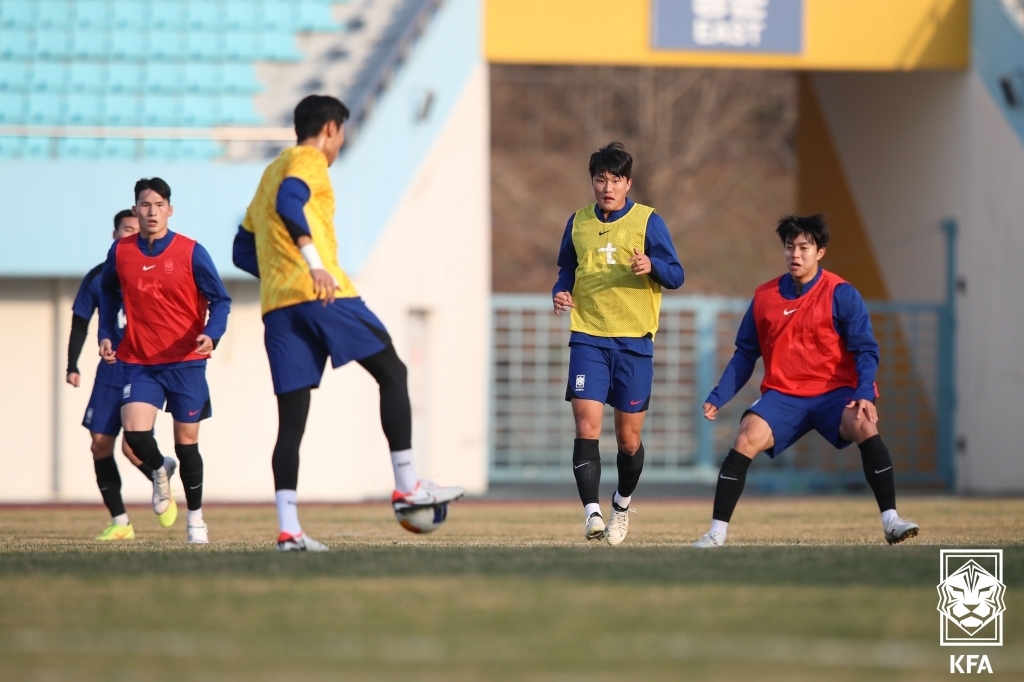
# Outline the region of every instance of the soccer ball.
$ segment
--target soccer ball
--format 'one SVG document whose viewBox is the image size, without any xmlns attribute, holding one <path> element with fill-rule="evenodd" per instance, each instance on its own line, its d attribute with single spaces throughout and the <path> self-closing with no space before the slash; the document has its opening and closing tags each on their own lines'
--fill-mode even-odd
<svg viewBox="0 0 1024 682">
<path fill-rule="evenodd" d="M 419 507 L 399 509 L 395 509 L 395 517 L 401 526 L 412 533 L 423 534 L 432 532 L 441 526 L 447 517 L 448 509 L 447 502 L 430 507 Z"/>
</svg>

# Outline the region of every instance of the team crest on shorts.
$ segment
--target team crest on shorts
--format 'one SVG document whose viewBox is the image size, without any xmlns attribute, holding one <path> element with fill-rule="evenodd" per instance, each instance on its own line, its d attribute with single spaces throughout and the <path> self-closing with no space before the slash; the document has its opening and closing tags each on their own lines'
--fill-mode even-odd
<svg viewBox="0 0 1024 682">
<path fill-rule="evenodd" d="M 94 411 L 92 407 L 87 408 L 85 416 L 85 424 L 91 424 L 93 417 Z"/>
<path fill-rule="evenodd" d="M 938 585 L 939 601 L 937 608 L 940 613 L 940 646 L 1002 646 L 1005 585 L 1002 580 L 1003 549 L 949 549 L 940 551 L 940 581 Z"/>
<path fill-rule="evenodd" d="M 130 398 L 131 394 L 131 384 L 129 383 L 124 386 L 123 393 L 123 399 L 127 399 Z"/>
<path fill-rule="evenodd" d="M 584 390 L 585 386 L 585 375 L 581 374 L 576 376 L 575 383 L 575 390 L 580 391 Z"/>
</svg>

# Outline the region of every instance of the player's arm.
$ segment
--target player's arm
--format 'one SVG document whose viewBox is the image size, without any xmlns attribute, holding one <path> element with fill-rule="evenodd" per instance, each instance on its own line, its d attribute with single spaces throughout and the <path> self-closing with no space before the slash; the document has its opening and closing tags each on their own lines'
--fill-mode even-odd
<svg viewBox="0 0 1024 682">
<path fill-rule="evenodd" d="M 557 260 L 559 271 L 558 277 L 552 291 L 554 310 L 556 315 L 569 310 L 574 306 L 571 294 L 575 281 L 575 273 L 578 266 L 578 259 L 572 239 L 572 229 L 575 215 L 569 217 L 564 231 Z"/>
<path fill-rule="evenodd" d="M 247 211 L 246 215 L 235 236 L 232 253 L 232 261 L 235 266 L 259 279 L 259 268 L 255 238 L 249 211 Z"/>
<path fill-rule="evenodd" d="M 90 319 L 98 306 L 97 287 L 92 285 L 98 284 L 96 279 L 102 271 L 102 265 L 94 268 L 83 278 L 72 306 L 72 320 L 68 346 L 66 377 L 66 382 L 78 388 L 80 382 L 80 372 L 77 363 L 87 338 Z"/>
<path fill-rule="evenodd" d="M 227 321 L 231 305 L 231 299 L 206 249 L 197 243 L 193 249 L 192 260 L 193 279 L 199 292 L 207 299 L 209 313 L 203 333 L 197 339 L 197 352 L 204 355 L 210 353 L 215 348 L 226 331 Z"/>
<path fill-rule="evenodd" d="M 635 249 L 633 257 L 629 261 L 635 274 L 640 275 L 647 275 L 658 284 L 667 289 L 677 289 L 682 286 L 684 279 L 684 270 L 680 262 L 667 226 L 658 214 L 652 213 L 648 219 L 644 250 L 642 254 Z"/>
<path fill-rule="evenodd" d="M 854 408 L 873 422 L 878 422 L 876 409 L 873 402 L 877 395 L 875 382 L 879 363 L 879 348 L 873 332 L 870 316 L 865 303 L 859 292 L 851 284 L 845 283 L 836 287 L 833 296 L 833 321 L 837 332 L 844 341 L 848 350 L 854 355 L 858 377 L 858 385 L 847 407 Z"/>
<path fill-rule="evenodd" d="M 712 390 L 703 406 L 705 417 L 714 422 L 718 410 L 732 399 L 746 384 L 752 375 L 757 360 L 761 355 L 760 345 L 753 313 L 753 301 L 745 313 L 736 337 L 736 349 L 717 386 Z"/>
<path fill-rule="evenodd" d="M 280 185 L 275 202 L 275 209 L 300 251 L 310 270 L 313 281 L 314 291 L 318 298 L 324 298 L 325 304 L 334 300 L 337 284 L 333 277 L 326 269 L 312 239 L 311 232 L 303 209 L 310 199 L 311 193 L 307 184 L 297 177 L 286 177 Z"/>
<path fill-rule="evenodd" d="M 108 252 L 100 277 L 99 325 L 100 347 L 100 355 L 109 364 L 116 362 L 116 354 L 113 348 L 112 339 L 117 339 L 117 314 L 122 304 L 122 295 L 120 282 L 116 267 L 116 251 L 119 242 L 115 241 Z"/>
</svg>

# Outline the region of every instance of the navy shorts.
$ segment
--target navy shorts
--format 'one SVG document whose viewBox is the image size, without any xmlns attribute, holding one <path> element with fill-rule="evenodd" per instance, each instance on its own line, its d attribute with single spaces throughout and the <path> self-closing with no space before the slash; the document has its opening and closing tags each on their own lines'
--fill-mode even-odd
<svg viewBox="0 0 1024 682">
<path fill-rule="evenodd" d="M 194 365 L 171 369 L 153 369 L 144 365 L 124 363 L 124 372 L 125 384 L 122 395 L 122 404 L 141 402 L 163 408 L 166 402 L 166 411 L 171 413 L 175 421 L 185 423 L 195 423 L 212 416 L 209 388 L 206 379 L 206 365 Z"/>
<path fill-rule="evenodd" d="M 773 458 L 788 448 L 810 431 L 815 430 L 838 450 L 848 446 L 852 443 L 841 438 L 839 433 L 842 417 L 847 404 L 853 399 L 855 388 L 843 387 L 818 396 L 810 397 L 795 397 L 772 390 L 766 392 L 748 408 L 747 412 L 752 412 L 763 418 L 771 428 L 775 445 L 765 452 Z"/>
<path fill-rule="evenodd" d="M 391 340 L 383 324 L 367 307 L 360 297 L 337 299 L 325 306 L 322 301 L 313 301 L 280 308 L 267 313 L 263 318 L 265 326 L 265 342 L 275 393 L 279 395 L 301 389 L 319 387 L 328 356 L 334 369 L 354 360 L 362 360 L 383 351 Z"/>
<path fill-rule="evenodd" d="M 574 398 L 593 400 L 608 404 L 622 412 L 635 413 L 648 410 L 653 381 L 653 358 L 628 351 L 607 349 L 581 344 L 572 344 L 570 350 L 569 373 L 565 399 L 569 401 Z"/>
<path fill-rule="evenodd" d="M 93 387 L 90 398 L 82 423 L 91 433 L 97 433 L 114 437 L 119 434 L 122 427 L 121 414 L 122 396 L 123 386 L 95 383 Z"/>
</svg>

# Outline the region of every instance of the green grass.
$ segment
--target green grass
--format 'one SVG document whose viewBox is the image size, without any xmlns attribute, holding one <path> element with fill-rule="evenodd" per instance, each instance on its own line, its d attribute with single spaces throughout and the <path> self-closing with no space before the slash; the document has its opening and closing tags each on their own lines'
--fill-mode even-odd
<svg viewBox="0 0 1024 682">
<path fill-rule="evenodd" d="M 859 499 L 744 500 L 729 536 L 735 546 L 701 553 L 684 545 L 704 529 L 708 503 L 641 503 L 625 545 L 613 548 L 577 540 L 579 512 L 575 504 L 459 504 L 447 525 L 432 537 L 413 537 L 397 527 L 384 505 L 303 508 L 306 531 L 333 545 L 327 555 L 278 555 L 270 551 L 275 521 L 271 507 L 213 507 L 207 513 L 214 545 L 186 548 L 181 526 L 162 532 L 143 509 L 131 509 L 140 539 L 113 547 L 83 540 L 103 526 L 103 512 L 90 508 L 0 509 L 0 680 L 678 680 L 931 680 L 948 675 L 950 653 L 987 653 L 999 679 L 1024 679 L 1024 501 L 908 499 L 903 512 L 923 524 L 916 544 L 885 547 L 871 504 Z M 939 546 L 1004 546 L 1007 613 L 1003 648 L 955 650 L 938 646 L 937 582 Z"/>
</svg>

